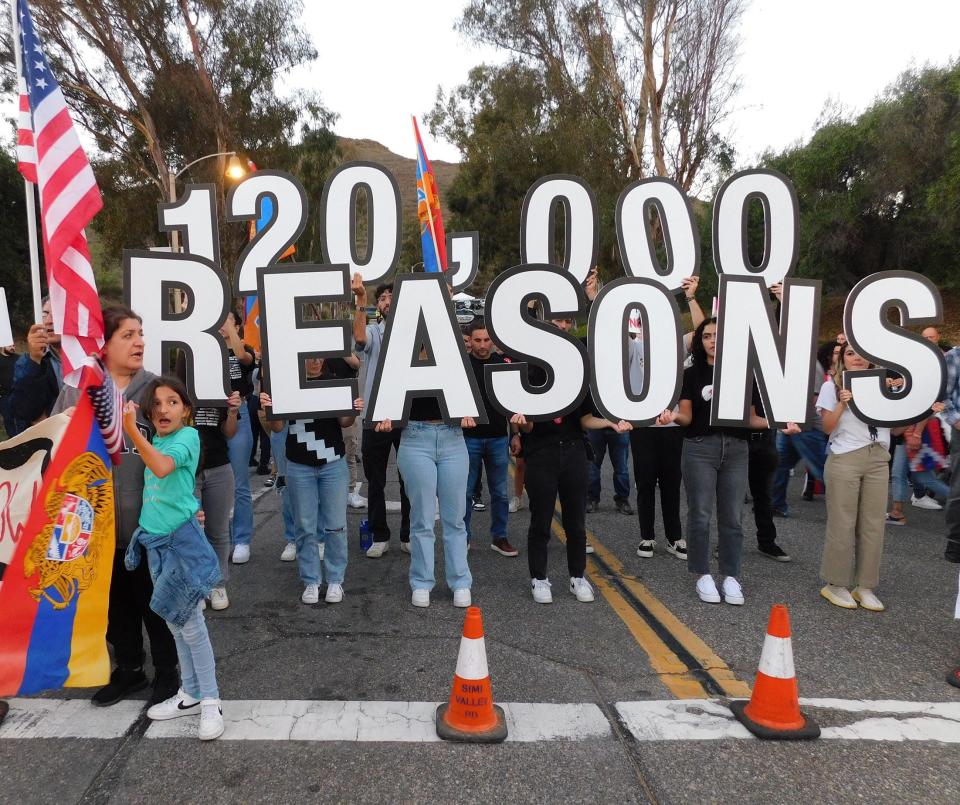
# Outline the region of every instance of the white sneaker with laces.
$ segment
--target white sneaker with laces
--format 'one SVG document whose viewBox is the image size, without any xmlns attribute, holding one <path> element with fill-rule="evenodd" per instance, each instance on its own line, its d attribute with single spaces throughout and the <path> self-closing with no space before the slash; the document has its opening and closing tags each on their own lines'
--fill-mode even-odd
<svg viewBox="0 0 960 805">
<path fill-rule="evenodd" d="M 409 541 L 405 542 L 401 541 L 400 545 L 400 549 L 402 553 L 411 554 L 412 552 L 411 545 Z"/>
<path fill-rule="evenodd" d="M 342 584 L 331 583 L 328 584 L 325 596 L 325 602 L 330 604 L 342 602 L 344 595 Z"/>
<path fill-rule="evenodd" d="M 551 589 L 551 585 L 548 579 L 538 579 L 534 578 L 532 581 L 532 593 L 534 601 L 541 604 L 549 604 L 553 602 Z"/>
<path fill-rule="evenodd" d="M 211 608 L 216 611 L 224 610 L 229 607 L 229 599 L 225 587 L 220 586 L 218 587 L 214 587 L 211 591 L 210 598 Z"/>
<path fill-rule="evenodd" d="M 316 604 L 319 600 L 319 585 L 315 584 L 307 584 L 301 597 L 301 601 L 305 604 Z"/>
<path fill-rule="evenodd" d="M 720 603 L 721 599 L 720 595 L 714 580 L 711 575 L 705 574 L 700 577 L 696 584 L 696 591 L 700 599 L 707 603 Z"/>
<path fill-rule="evenodd" d="M 655 540 L 641 540 L 637 552 L 637 557 L 650 558 L 654 556 L 654 551 L 656 543 Z"/>
<path fill-rule="evenodd" d="M 152 720 L 167 720 L 184 716 L 200 715 L 201 710 L 201 700 L 191 697 L 182 688 L 173 696 L 149 708 L 147 712 L 148 718 Z"/>
<path fill-rule="evenodd" d="M 242 564 L 248 562 L 250 558 L 250 546 L 247 544 L 237 544 L 234 548 L 232 556 L 232 562 L 235 564 Z"/>
<path fill-rule="evenodd" d="M 287 562 L 295 561 L 297 557 L 296 544 L 293 542 L 287 542 L 280 556 L 280 561 Z"/>
<path fill-rule="evenodd" d="M 453 591 L 453 604 L 455 607 L 462 608 L 470 607 L 472 603 L 471 590 L 466 588 L 458 589 Z"/>
<path fill-rule="evenodd" d="M 348 507 L 356 509 L 363 509 L 367 507 L 367 498 L 363 497 L 360 493 L 361 484 L 357 484 L 355 488 L 350 493 L 348 496 Z"/>
<path fill-rule="evenodd" d="M 724 580 L 722 586 L 724 602 L 733 605 L 743 605 L 745 601 L 741 585 L 736 578 L 728 576 Z"/>
<path fill-rule="evenodd" d="M 224 733 L 224 723 L 222 712 L 221 703 L 219 699 L 203 699 L 201 703 L 200 722 L 198 736 L 200 740 L 214 740 Z"/>
<path fill-rule="evenodd" d="M 389 543 L 385 541 L 381 542 L 375 542 L 372 543 L 371 547 L 367 549 L 366 554 L 367 558 L 381 558 L 389 549 Z"/>
<path fill-rule="evenodd" d="M 929 510 L 942 510 L 943 506 L 934 499 L 925 495 L 919 498 L 915 495 L 911 495 L 911 505 L 918 508 Z"/>
<path fill-rule="evenodd" d="M 571 577 L 570 582 L 570 590 L 576 597 L 579 602 L 593 602 L 595 598 L 592 587 L 586 579 L 582 577 Z"/>
<path fill-rule="evenodd" d="M 430 603 L 430 590 L 424 589 L 415 589 L 412 591 L 411 602 L 413 606 L 422 608 L 429 607 Z"/>
<path fill-rule="evenodd" d="M 679 539 L 673 542 L 667 541 L 667 552 L 679 559 L 686 560 L 687 556 L 687 545 L 685 539 Z"/>
</svg>

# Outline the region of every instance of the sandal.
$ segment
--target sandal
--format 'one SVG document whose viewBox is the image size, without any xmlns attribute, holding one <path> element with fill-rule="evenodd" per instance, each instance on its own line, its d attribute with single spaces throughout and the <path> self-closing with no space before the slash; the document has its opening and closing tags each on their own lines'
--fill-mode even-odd
<svg viewBox="0 0 960 805">
<path fill-rule="evenodd" d="M 893 513 L 888 513 L 886 516 L 886 524 L 889 525 L 902 526 L 906 525 L 906 519 L 903 514 L 897 515 Z"/>
</svg>

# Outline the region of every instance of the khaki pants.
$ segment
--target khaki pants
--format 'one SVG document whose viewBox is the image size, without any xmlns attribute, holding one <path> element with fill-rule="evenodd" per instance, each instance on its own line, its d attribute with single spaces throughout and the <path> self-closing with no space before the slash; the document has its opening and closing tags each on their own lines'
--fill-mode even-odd
<svg viewBox="0 0 960 805">
<path fill-rule="evenodd" d="M 347 465 L 349 470 L 349 491 L 353 492 L 357 484 L 361 482 L 361 479 L 358 466 L 358 458 L 360 438 L 362 433 L 362 421 L 358 417 L 350 427 L 342 429 L 342 433 L 345 444 Z"/>
<path fill-rule="evenodd" d="M 843 587 L 859 586 L 871 590 L 878 585 L 883 546 L 889 478 L 889 452 L 882 444 L 874 443 L 844 454 L 829 454 L 825 468 L 827 517 L 826 536 L 821 565 L 821 577 L 826 583 Z"/>
</svg>

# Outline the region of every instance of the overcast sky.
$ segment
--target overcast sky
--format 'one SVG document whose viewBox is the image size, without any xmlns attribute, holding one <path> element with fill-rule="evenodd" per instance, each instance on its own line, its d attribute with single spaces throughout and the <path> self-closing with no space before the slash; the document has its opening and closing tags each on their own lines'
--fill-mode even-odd
<svg viewBox="0 0 960 805">
<path fill-rule="evenodd" d="M 730 135 L 743 165 L 767 148 L 777 149 L 809 136 L 826 100 L 831 99 L 854 111 L 862 110 L 905 69 L 929 63 L 941 65 L 960 53 L 960 4 L 954 0 L 912 0 L 906 3 L 889 0 L 752 0 L 743 21 L 740 72 L 744 86 L 737 100 Z M 289 85 L 319 89 L 325 104 L 340 116 L 335 128 L 339 135 L 374 139 L 406 157 L 415 155 L 409 114 L 420 116 L 432 107 L 438 84 L 449 90 L 464 80 L 471 66 L 504 58 L 493 50 L 476 48 L 452 29 L 463 5 L 455 0 L 408 2 L 401 0 L 367 0 L 351 3 L 310 2 L 306 2 L 305 24 L 320 54 L 317 65 L 290 77 Z M 458 151 L 448 143 L 433 140 L 422 130 L 430 159 L 459 160 Z"/>
</svg>

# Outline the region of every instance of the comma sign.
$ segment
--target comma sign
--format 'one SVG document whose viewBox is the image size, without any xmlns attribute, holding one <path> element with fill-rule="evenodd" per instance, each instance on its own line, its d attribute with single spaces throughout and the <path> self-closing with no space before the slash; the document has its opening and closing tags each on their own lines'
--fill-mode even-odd
<svg viewBox="0 0 960 805">
<path fill-rule="evenodd" d="M 451 259 L 448 274 L 396 274 L 402 233 L 399 185 L 383 165 L 353 161 L 338 168 L 326 183 L 318 213 L 324 263 L 315 265 L 277 263 L 305 228 L 310 215 L 306 191 L 294 176 L 278 171 L 259 171 L 242 180 L 227 196 L 227 221 L 255 221 L 266 199 L 275 213 L 239 256 L 232 288 L 221 263 L 213 186 L 189 185 L 180 200 L 159 207 L 159 229 L 182 233 L 184 254 L 125 251 L 125 299 L 143 317 L 146 340 L 145 368 L 162 375 L 168 348 L 177 347 L 185 353 L 189 390 L 199 405 L 224 405 L 229 387 L 226 350 L 217 332 L 234 294 L 259 297 L 265 385 L 274 403 L 270 418 L 349 414 L 357 389 L 356 381 L 304 379 L 303 358 L 349 355 L 351 321 L 305 321 L 304 304 L 350 300 L 349 277 L 358 272 L 367 285 L 393 278 L 395 293 L 365 418 L 368 427 L 387 417 L 402 427 L 416 396 L 436 395 L 447 422 L 484 416 L 477 383 L 468 365 L 449 292 L 467 289 L 477 275 L 480 232 L 449 233 L 447 247 Z M 700 271 L 700 242 L 690 199 L 675 182 L 658 177 L 631 183 L 621 194 L 613 214 L 624 277 L 608 284 L 589 307 L 581 284 L 597 260 L 600 217 L 595 194 L 582 178 L 551 174 L 536 181 L 524 199 L 520 224 L 521 265 L 501 269 L 486 294 L 486 322 L 493 342 L 515 360 L 488 368 L 484 381 L 491 401 L 501 412 L 525 414 L 532 421 L 549 420 L 576 409 L 588 390 L 604 416 L 647 426 L 679 397 L 684 352 L 677 296 L 684 280 Z M 798 201 L 790 180 L 771 170 L 747 170 L 729 177 L 715 197 L 712 226 L 713 260 L 719 275 L 718 344 L 711 417 L 713 424 L 747 426 L 753 382 L 757 382 L 770 423 L 807 422 L 816 386 L 814 348 L 819 324 L 820 282 L 793 277 L 798 251 Z M 891 393 L 879 368 L 847 373 L 844 382 L 855 394 L 854 411 L 866 422 L 891 427 L 919 421 L 942 395 L 946 370 L 940 351 L 906 328 L 943 321 L 938 289 L 918 273 L 881 272 L 865 278 L 851 292 L 845 311 L 845 331 L 851 344 L 876 367 L 891 368 L 905 378 L 903 392 Z M 628 318 L 639 314 L 643 329 L 644 389 L 635 394 L 627 380 Z M 758 263 L 748 254 L 748 211 L 757 202 L 762 210 L 763 254 Z M 545 322 L 551 318 L 588 315 L 587 345 Z M 358 249 L 358 194 L 366 197 L 366 248 Z M 777 315 L 767 289 L 783 284 L 782 302 Z M 530 383 L 531 363 L 547 376 L 542 386 Z M 545 321 L 534 318 L 527 307 L 532 300 L 543 306 Z M 173 310 L 170 291 L 179 290 L 187 305 Z"/>
</svg>

